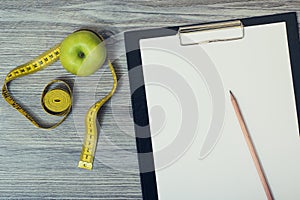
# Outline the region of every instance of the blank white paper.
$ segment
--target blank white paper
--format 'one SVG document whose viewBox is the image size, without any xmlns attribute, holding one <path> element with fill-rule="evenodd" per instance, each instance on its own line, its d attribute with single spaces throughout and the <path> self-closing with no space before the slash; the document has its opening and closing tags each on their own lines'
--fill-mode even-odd
<svg viewBox="0 0 300 200">
<path fill-rule="evenodd" d="M 265 172 L 275 199 L 291 200 L 300 198 L 300 144 L 292 77 L 285 22 L 245 27 L 245 37 L 239 40 L 188 46 L 180 46 L 178 35 L 140 40 L 140 44 L 151 132 L 159 200 L 221 200 L 225 199 L 236 200 L 254 200 L 267 199 L 230 100 L 229 90 L 233 91 L 236 97 Z M 204 72 L 205 67 L 214 67 L 222 82 L 225 96 L 225 116 L 220 135 L 212 152 L 204 159 L 199 158 L 200 151 L 212 121 L 212 113 L 214 106 Z M 185 149 L 179 153 L 174 149 L 176 159 L 169 159 L 175 155 L 162 156 L 164 149 L 170 147 L 182 130 L 182 123 L 186 123 L 182 117 L 185 108 L 193 107 L 192 119 L 188 119 L 195 128 L 193 133 L 184 132 L 190 140 L 183 147 L 177 142 L 178 149 Z M 184 105 L 188 101 L 191 105 Z"/>
</svg>

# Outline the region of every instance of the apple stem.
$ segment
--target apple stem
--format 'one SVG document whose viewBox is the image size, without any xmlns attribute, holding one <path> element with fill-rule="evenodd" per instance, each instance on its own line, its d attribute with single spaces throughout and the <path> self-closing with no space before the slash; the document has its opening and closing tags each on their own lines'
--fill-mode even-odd
<svg viewBox="0 0 300 200">
<path fill-rule="evenodd" d="M 86 55 L 82 52 L 79 52 L 78 55 L 80 58 L 84 58 L 85 56 Z"/>
</svg>

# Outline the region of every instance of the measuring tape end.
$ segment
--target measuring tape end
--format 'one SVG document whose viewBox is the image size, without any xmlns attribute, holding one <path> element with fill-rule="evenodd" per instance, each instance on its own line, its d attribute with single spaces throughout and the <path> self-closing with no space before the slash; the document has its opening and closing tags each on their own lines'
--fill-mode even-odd
<svg viewBox="0 0 300 200">
<path fill-rule="evenodd" d="M 87 169 L 88 170 L 92 170 L 93 165 L 92 164 L 92 163 L 87 162 L 83 161 L 79 161 L 78 166 L 78 168 Z"/>
</svg>

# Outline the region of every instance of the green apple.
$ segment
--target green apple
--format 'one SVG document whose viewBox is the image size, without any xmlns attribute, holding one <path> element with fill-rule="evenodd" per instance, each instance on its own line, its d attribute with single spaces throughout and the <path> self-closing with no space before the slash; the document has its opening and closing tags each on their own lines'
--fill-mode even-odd
<svg viewBox="0 0 300 200">
<path fill-rule="evenodd" d="M 63 67 L 68 71 L 73 74 L 80 76 L 87 76 L 92 74 L 96 71 L 102 66 L 106 59 L 106 50 L 105 45 L 101 38 L 98 35 L 91 31 L 85 30 L 81 30 L 71 34 L 64 39 L 61 44 L 60 49 L 61 52 L 60 57 L 60 61 Z"/>
</svg>

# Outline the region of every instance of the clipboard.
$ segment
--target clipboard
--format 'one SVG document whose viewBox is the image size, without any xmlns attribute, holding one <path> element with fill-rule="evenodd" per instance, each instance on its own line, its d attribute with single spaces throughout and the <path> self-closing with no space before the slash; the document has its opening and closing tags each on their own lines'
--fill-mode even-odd
<svg viewBox="0 0 300 200">
<path fill-rule="evenodd" d="M 299 115 L 300 109 L 300 50 L 297 17 L 295 12 L 265 16 L 178 27 L 159 28 L 146 30 L 125 32 L 125 42 L 134 121 L 142 190 L 144 200 L 193 199 L 262 199 L 266 198 L 242 136 L 241 130 L 235 118 L 233 109 L 230 104 L 228 90 L 232 89 L 238 97 L 256 147 L 270 184 L 275 199 L 297 199 L 300 195 L 298 188 L 300 181 L 300 174 L 296 172 L 300 165 Z M 170 118 L 170 123 L 166 122 Z"/>
</svg>

